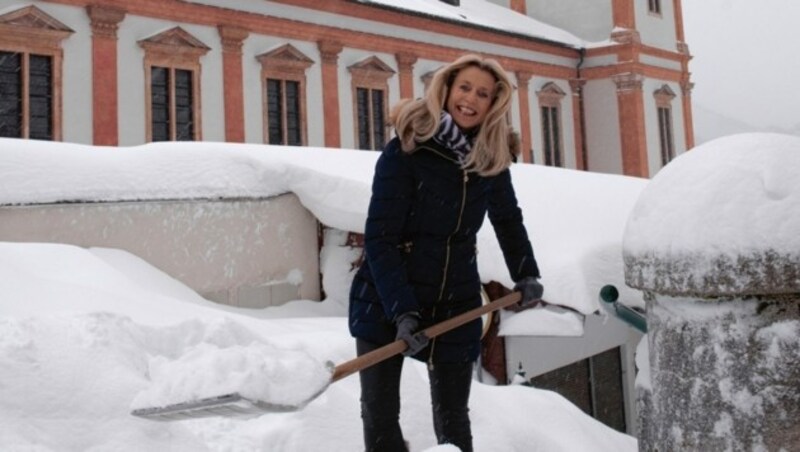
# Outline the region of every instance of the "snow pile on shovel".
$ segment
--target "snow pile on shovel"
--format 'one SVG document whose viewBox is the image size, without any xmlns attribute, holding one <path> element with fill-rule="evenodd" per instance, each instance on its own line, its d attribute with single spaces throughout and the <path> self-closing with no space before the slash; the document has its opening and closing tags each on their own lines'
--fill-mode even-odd
<svg viewBox="0 0 800 452">
<path fill-rule="evenodd" d="M 179 358 L 175 360 L 162 356 L 151 358 L 149 365 L 149 373 L 152 383 L 147 389 L 139 393 L 130 406 L 134 409 L 164 406 L 211 397 L 237 393 L 246 398 L 279 405 L 301 406 L 325 388 L 330 381 L 331 372 L 328 366 L 320 362 L 302 350 L 284 350 L 267 343 L 222 347 L 204 342 L 191 347 Z"/>
</svg>

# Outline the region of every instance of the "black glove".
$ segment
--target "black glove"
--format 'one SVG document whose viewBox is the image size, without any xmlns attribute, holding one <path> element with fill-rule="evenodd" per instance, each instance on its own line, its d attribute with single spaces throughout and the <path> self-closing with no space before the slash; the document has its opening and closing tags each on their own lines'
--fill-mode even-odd
<svg viewBox="0 0 800 452">
<path fill-rule="evenodd" d="M 412 356 L 416 354 L 426 347 L 430 339 L 421 332 L 417 332 L 419 325 L 420 317 L 417 312 L 407 312 L 397 317 L 396 322 L 397 331 L 396 340 L 404 340 L 409 347 L 403 353 L 404 356 Z"/>
<path fill-rule="evenodd" d="M 507 309 L 511 311 L 517 312 L 535 307 L 541 303 L 543 305 L 542 297 L 544 289 L 537 279 L 533 277 L 525 277 L 516 283 L 513 290 L 521 292 L 521 301 Z"/>
</svg>

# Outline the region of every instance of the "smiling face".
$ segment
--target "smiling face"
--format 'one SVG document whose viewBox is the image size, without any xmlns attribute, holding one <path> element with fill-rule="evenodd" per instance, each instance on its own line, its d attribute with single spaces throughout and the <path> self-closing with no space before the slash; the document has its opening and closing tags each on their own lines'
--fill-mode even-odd
<svg viewBox="0 0 800 452">
<path fill-rule="evenodd" d="M 475 128 L 481 124 L 489 111 L 493 101 L 496 81 L 492 73 L 476 66 L 467 66 L 459 71 L 450 87 L 445 108 L 460 128 L 465 131 Z"/>
</svg>

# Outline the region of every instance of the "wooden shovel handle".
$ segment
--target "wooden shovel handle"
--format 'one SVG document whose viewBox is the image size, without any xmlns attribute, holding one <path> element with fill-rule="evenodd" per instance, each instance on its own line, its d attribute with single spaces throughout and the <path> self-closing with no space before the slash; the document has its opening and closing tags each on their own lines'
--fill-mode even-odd
<svg viewBox="0 0 800 452">
<path fill-rule="evenodd" d="M 520 301 L 520 292 L 514 292 L 496 300 L 424 329 L 422 334 L 431 339 L 476 319 L 487 313 L 512 305 Z M 387 359 L 404 351 L 408 347 L 404 340 L 397 340 L 391 343 L 336 366 L 331 379 L 332 383 Z"/>
</svg>

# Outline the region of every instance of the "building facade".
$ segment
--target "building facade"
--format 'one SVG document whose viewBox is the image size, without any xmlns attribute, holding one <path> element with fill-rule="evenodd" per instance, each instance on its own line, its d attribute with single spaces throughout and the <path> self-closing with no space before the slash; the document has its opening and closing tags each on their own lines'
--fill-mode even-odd
<svg viewBox="0 0 800 452">
<path fill-rule="evenodd" d="M 428 8 L 416 9 L 400 0 L 269 0 L 42 0 L 32 1 L 0 0 L 0 136 L 58 140 L 96 145 L 127 146 L 162 140 L 199 140 L 377 149 L 392 135 L 385 123 L 390 107 L 401 98 L 421 96 L 433 72 L 464 53 L 474 52 L 498 59 L 516 83 L 510 122 L 521 133 L 523 161 L 584 170 L 649 177 L 675 156 L 693 147 L 689 53 L 683 37 L 680 0 L 428 0 Z"/>
</svg>

